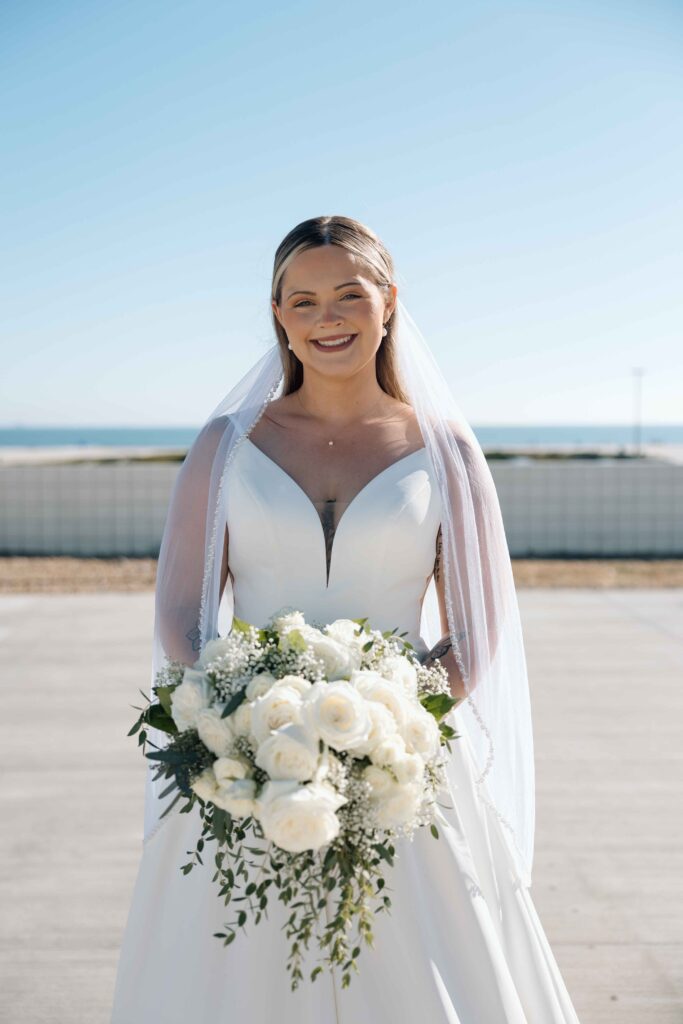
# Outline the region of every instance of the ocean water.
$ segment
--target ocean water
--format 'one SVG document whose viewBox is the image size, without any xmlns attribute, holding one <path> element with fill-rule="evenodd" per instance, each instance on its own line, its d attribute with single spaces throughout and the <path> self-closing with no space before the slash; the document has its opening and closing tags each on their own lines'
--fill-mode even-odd
<svg viewBox="0 0 683 1024">
<path fill-rule="evenodd" d="M 191 444 L 201 427 L 131 427 L 68 426 L 64 427 L 18 426 L 0 428 L 0 447 L 91 446 L 181 448 Z M 633 445 L 636 439 L 633 425 L 620 424 L 610 425 L 473 425 L 473 429 L 481 446 L 489 448 L 497 446 L 572 445 Z M 683 444 L 683 424 L 648 425 L 641 426 L 640 441 L 647 444 Z"/>
</svg>

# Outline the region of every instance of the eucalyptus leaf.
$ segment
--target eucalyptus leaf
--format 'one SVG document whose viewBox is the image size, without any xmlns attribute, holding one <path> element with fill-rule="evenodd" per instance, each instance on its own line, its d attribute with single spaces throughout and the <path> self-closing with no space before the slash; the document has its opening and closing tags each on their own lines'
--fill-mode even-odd
<svg viewBox="0 0 683 1024">
<path fill-rule="evenodd" d="M 233 694 L 227 703 L 221 714 L 221 718 L 225 718 L 231 714 L 243 703 L 246 698 L 246 688 L 245 688 Z"/>
</svg>

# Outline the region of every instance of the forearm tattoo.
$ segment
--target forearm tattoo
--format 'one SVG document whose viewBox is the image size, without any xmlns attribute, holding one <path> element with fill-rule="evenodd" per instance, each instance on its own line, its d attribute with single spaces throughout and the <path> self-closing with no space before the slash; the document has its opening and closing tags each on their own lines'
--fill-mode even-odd
<svg viewBox="0 0 683 1024">
<path fill-rule="evenodd" d="M 199 651 L 201 638 L 198 621 L 194 628 L 185 634 L 186 638 L 191 641 L 191 649 L 194 651 Z"/>
<path fill-rule="evenodd" d="M 428 657 L 431 660 L 445 656 L 452 647 L 451 636 L 447 636 L 438 641 L 431 650 Z"/>
</svg>

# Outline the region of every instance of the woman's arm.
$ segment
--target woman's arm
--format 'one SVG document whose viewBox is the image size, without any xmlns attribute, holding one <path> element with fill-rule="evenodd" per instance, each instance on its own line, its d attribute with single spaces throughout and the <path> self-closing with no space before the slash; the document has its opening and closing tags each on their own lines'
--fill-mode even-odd
<svg viewBox="0 0 683 1024">
<path fill-rule="evenodd" d="M 467 479 L 467 495 L 462 496 L 463 482 L 455 475 L 454 463 L 449 460 L 450 471 L 454 477 L 448 480 L 452 503 L 451 515 L 452 547 L 458 560 L 457 584 L 451 596 L 454 607 L 456 638 L 470 672 L 467 691 L 453 650 L 446 606 L 446 586 L 443 553 L 443 526 L 438 529 L 434 575 L 441 622 L 442 637 L 427 655 L 426 665 L 439 658 L 448 672 L 453 697 L 463 697 L 476 686 L 488 669 L 496 653 L 507 611 L 501 595 L 505 592 L 497 573 L 510 570 L 510 562 L 495 485 L 482 450 L 454 434 Z M 477 551 L 468 550 L 464 522 L 473 520 L 476 528 Z"/>
<path fill-rule="evenodd" d="M 168 658 L 192 666 L 199 656 L 199 621 L 203 581 L 208 508 L 212 468 L 218 447 L 225 430 L 224 420 L 220 417 L 204 427 L 193 444 L 180 469 L 171 494 L 158 563 L 155 604 L 159 635 L 164 652 Z M 228 538 L 226 529 L 224 534 L 220 585 L 222 593 L 228 577 Z"/>
<path fill-rule="evenodd" d="M 448 674 L 452 696 L 459 700 L 467 696 L 460 671 L 453 651 L 447 617 L 443 574 L 442 553 L 442 529 L 440 525 L 436 540 L 436 554 L 433 573 L 438 602 L 442 634 L 441 638 L 428 653 L 424 661 L 426 667 L 432 665 L 437 659 L 441 661 Z"/>
</svg>

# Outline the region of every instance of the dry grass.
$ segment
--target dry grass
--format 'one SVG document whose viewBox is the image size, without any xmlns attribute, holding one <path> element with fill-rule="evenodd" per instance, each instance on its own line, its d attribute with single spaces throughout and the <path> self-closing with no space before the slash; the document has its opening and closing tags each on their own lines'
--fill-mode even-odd
<svg viewBox="0 0 683 1024">
<path fill-rule="evenodd" d="M 588 587 L 593 588 L 668 588 L 683 587 L 683 559 L 648 560 L 642 559 L 513 559 L 513 571 L 517 588 L 551 587 L 566 588 Z"/>
<path fill-rule="evenodd" d="M 0 593 L 16 593 L 134 591 L 153 590 L 155 582 L 156 558 L 78 558 L 66 556 L 50 557 L 9 557 L 0 557 Z M 574 588 L 580 587 L 601 588 L 637 587 L 648 588 L 683 587 L 683 559 L 661 560 L 628 559 L 616 560 L 584 559 L 513 559 L 513 572 L 518 589 L 541 587 Z"/>
</svg>

